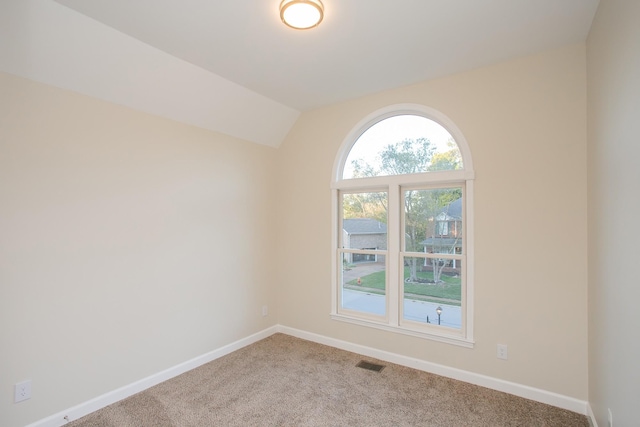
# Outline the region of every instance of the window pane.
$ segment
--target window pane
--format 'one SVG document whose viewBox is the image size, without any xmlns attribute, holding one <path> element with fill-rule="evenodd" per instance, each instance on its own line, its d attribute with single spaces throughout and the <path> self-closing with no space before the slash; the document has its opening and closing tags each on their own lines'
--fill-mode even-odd
<svg viewBox="0 0 640 427">
<path fill-rule="evenodd" d="M 387 250 L 387 192 L 363 192 L 361 193 L 348 193 L 342 194 L 343 217 L 342 226 L 342 248 L 368 250 Z M 384 255 L 367 254 L 349 254 L 348 263 L 371 262 L 385 262 Z"/>
<path fill-rule="evenodd" d="M 343 253 L 344 258 L 341 282 L 341 307 L 344 309 L 354 310 L 375 315 L 385 316 L 386 311 L 386 267 L 384 262 L 379 262 L 359 264 L 354 264 L 347 262 L 347 257 L 357 254 Z"/>
<path fill-rule="evenodd" d="M 435 171 L 463 169 L 460 151 L 452 136 L 443 126 L 425 117 L 414 115 L 400 115 L 385 119 L 372 126 L 360 136 L 351 149 L 346 161 L 343 173 L 343 179 L 408 174 Z"/>
<path fill-rule="evenodd" d="M 434 258 L 418 257 L 404 257 L 404 279 L 403 288 L 404 294 L 403 319 L 424 323 L 428 323 L 445 326 L 458 329 L 461 327 L 461 301 L 462 291 L 461 280 L 462 260 L 456 259 L 447 260 Z M 438 307 L 442 309 L 439 317 L 437 311 Z"/>
<path fill-rule="evenodd" d="M 410 252 L 439 253 L 446 254 L 462 254 L 463 244 L 463 229 L 462 188 L 451 188 L 412 190 L 404 191 L 404 227 L 405 251 Z"/>
</svg>

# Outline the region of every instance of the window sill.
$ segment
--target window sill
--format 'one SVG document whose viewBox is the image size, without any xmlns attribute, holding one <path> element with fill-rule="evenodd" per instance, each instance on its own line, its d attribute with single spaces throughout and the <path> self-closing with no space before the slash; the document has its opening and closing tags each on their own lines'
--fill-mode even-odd
<svg viewBox="0 0 640 427">
<path fill-rule="evenodd" d="M 449 344 L 467 348 L 474 348 L 475 341 L 458 336 L 454 336 L 447 334 L 438 334 L 431 332 L 419 331 L 398 326 L 394 326 L 373 321 L 332 313 L 330 319 L 344 322 L 377 329 L 401 334 Z"/>
</svg>

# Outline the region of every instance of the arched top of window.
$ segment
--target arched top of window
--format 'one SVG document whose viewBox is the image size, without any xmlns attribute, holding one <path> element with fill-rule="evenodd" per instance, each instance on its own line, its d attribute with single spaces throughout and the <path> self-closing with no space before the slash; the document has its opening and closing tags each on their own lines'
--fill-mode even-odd
<svg viewBox="0 0 640 427">
<path fill-rule="evenodd" d="M 386 108 L 373 113 L 356 126 L 345 140 L 334 170 L 334 177 L 337 181 L 352 179 L 449 171 L 465 172 L 466 179 L 472 177 L 471 159 L 468 147 L 461 133 L 453 123 L 443 114 L 423 106 L 403 104 Z"/>
</svg>

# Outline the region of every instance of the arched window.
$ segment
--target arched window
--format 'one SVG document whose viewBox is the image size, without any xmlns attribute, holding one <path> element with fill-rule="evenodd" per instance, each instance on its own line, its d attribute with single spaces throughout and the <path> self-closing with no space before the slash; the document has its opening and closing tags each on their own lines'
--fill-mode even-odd
<svg viewBox="0 0 640 427">
<path fill-rule="evenodd" d="M 333 234 L 334 257 L 333 268 L 332 318 L 466 346 L 473 346 L 472 304 L 473 300 L 473 167 L 469 148 L 461 132 L 445 115 L 420 105 L 396 105 L 378 111 L 361 121 L 345 139 L 334 165 L 332 188 L 334 201 Z"/>
</svg>

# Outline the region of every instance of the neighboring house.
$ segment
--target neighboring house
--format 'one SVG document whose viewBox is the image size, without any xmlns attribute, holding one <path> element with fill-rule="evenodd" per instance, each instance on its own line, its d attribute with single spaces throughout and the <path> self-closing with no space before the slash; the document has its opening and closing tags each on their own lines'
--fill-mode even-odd
<svg viewBox="0 0 640 427">
<path fill-rule="evenodd" d="M 430 253 L 450 253 L 461 254 L 463 241 L 462 238 L 463 234 L 462 221 L 462 197 L 444 207 L 441 213 L 434 218 L 435 222 L 432 235 L 428 237 L 421 243 L 424 247 L 425 252 Z M 455 269 L 460 267 L 455 260 L 450 260 L 448 267 Z"/>
<path fill-rule="evenodd" d="M 387 225 L 377 220 L 369 218 L 359 218 L 357 219 L 347 219 L 343 220 L 343 244 L 345 248 L 355 249 L 374 250 L 378 249 L 387 250 Z M 384 255 L 368 254 L 345 254 L 345 261 L 348 263 L 371 262 L 385 262 Z"/>
</svg>

